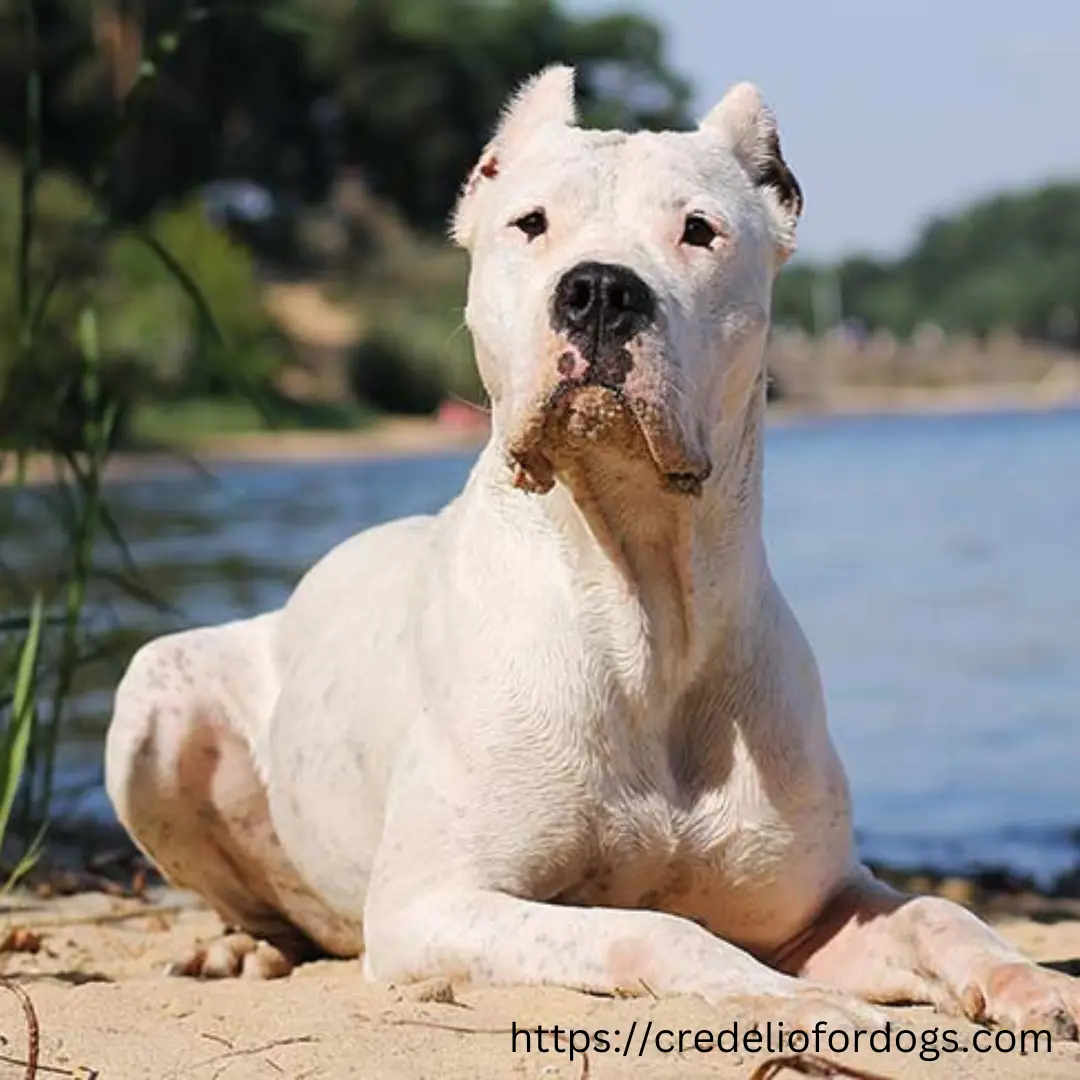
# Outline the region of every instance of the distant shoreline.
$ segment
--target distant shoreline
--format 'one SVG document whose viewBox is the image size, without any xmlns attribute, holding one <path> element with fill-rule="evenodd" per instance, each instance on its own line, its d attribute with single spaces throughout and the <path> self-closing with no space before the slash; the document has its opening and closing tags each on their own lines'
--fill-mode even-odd
<svg viewBox="0 0 1080 1080">
<path fill-rule="evenodd" d="M 447 426 L 427 417 L 388 417 L 361 431 L 266 431 L 209 435 L 193 439 L 175 450 L 118 452 L 111 461 L 105 477 L 111 482 L 163 473 L 206 470 L 230 464 L 353 461 L 431 456 L 455 452 L 478 451 L 488 439 L 485 425 L 472 429 Z M 785 425 L 805 420 L 902 415 L 944 416 L 996 412 L 1028 413 L 1066 411 L 1080 407 L 1080 392 L 1052 393 L 1034 384 L 944 388 L 842 388 L 832 391 L 826 403 L 775 403 L 768 408 L 768 420 L 771 425 Z M 45 455 L 33 455 L 27 463 L 26 478 L 32 484 L 50 483 L 54 478 L 54 463 Z M 0 486 L 13 483 L 13 459 L 0 453 Z"/>
</svg>

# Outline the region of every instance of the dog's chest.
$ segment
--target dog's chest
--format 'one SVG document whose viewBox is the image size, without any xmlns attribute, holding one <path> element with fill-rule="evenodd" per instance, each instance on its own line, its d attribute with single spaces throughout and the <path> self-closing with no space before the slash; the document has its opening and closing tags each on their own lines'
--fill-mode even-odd
<svg viewBox="0 0 1080 1080">
<path fill-rule="evenodd" d="M 799 931 L 812 918 L 834 885 L 847 854 L 847 805 L 838 805 L 827 788 L 820 799 L 811 798 L 808 791 L 769 792 L 755 773 L 740 772 L 725 786 L 705 792 L 690 800 L 673 799 L 670 790 L 649 787 L 627 792 L 608 802 L 600 815 L 578 878 L 557 897 L 565 903 L 662 910 L 694 919 L 721 936 L 750 948 L 771 949 Z"/>
</svg>

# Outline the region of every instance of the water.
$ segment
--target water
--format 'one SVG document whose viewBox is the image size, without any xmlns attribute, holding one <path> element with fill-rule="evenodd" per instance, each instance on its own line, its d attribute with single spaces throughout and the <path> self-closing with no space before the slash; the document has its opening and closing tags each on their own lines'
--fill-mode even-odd
<svg viewBox="0 0 1080 1080">
<path fill-rule="evenodd" d="M 767 471 L 767 532 L 775 574 L 798 613 L 818 656 L 829 700 L 832 730 L 852 782 L 862 849 L 883 861 L 959 867 L 979 862 L 1007 865 L 1046 878 L 1080 860 L 1075 828 L 1080 815 L 1080 413 L 1073 414 L 844 420 L 774 432 Z"/>
<path fill-rule="evenodd" d="M 851 779 L 863 854 L 891 864 L 960 869 L 979 864 L 1002 865 L 1046 879 L 1080 862 L 1080 542 L 1080 413 L 807 420 L 769 429 L 766 477 L 766 532 L 774 573 L 804 625 L 822 668 L 835 738 Z M 128 482 L 113 489 L 114 508 L 151 589 L 175 605 L 175 613 L 155 615 L 130 604 L 108 613 L 126 632 L 124 655 L 149 632 L 248 614 L 281 604 L 300 573 L 339 540 L 359 528 L 401 515 L 436 510 L 458 491 L 473 460 L 469 454 L 429 460 L 232 466 L 218 469 L 215 480 L 184 474 Z M 101 721 L 118 668 L 102 668 L 84 688 L 87 716 L 64 750 L 63 773 L 79 795 L 66 809 L 105 817 L 109 812 L 99 786 Z M 48 557 L 48 539 L 26 515 L 10 549 L 31 575 Z"/>
</svg>

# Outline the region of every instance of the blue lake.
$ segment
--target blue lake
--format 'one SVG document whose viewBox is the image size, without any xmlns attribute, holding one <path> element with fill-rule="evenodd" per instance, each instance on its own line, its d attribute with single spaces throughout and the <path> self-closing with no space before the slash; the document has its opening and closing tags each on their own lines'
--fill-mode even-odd
<svg viewBox="0 0 1080 1080">
<path fill-rule="evenodd" d="M 1080 413 L 800 420 L 769 428 L 766 472 L 766 533 L 773 569 L 815 648 L 824 677 L 833 733 L 852 782 L 860 840 L 865 855 L 888 863 L 958 869 L 978 864 L 1004 865 L 1046 878 L 1080 861 Z M 436 510 L 458 491 L 473 461 L 470 454 L 435 459 L 220 467 L 212 478 L 180 473 L 117 484 L 110 497 L 149 586 L 175 605 L 170 615 L 122 604 L 108 617 L 141 633 L 253 613 L 282 603 L 299 574 L 337 541 L 363 527 L 397 516 Z M 72 812 L 109 813 L 96 781 L 100 763 L 100 719 L 107 710 L 109 681 L 86 693 L 89 717 L 63 750 L 68 781 L 85 783 Z M 28 562 L 48 560 L 48 543 L 24 522 Z"/>
</svg>

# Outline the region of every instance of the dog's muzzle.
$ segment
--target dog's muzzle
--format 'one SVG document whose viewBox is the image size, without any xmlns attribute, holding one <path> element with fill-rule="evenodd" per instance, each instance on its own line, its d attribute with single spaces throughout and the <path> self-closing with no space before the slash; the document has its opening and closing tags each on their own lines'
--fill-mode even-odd
<svg viewBox="0 0 1080 1080">
<path fill-rule="evenodd" d="M 527 415 L 508 446 L 518 488 L 541 494 L 551 489 L 559 466 L 599 445 L 619 449 L 630 457 L 650 457 L 668 493 L 698 496 L 711 471 L 707 449 L 680 423 L 672 390 L 660 379 L 650 378 L 650 339 L 657 340 L 660 305 L 655 291 L 634 271 L 623 265 L 584 261 L 568 269 L 555 284 L 550 304 L 550 324 L 554 333 L 551 372 L 542 398 Z"/>
<path fill-rule="evenodd" d="M 605 385 L 595 378 L 560 382 L 512 440 L 508 448 L 514 467 L 514 486 L 533 493 L 545 494 L 554 484 L 556 469 L 595 447 L 605 446 L 629 457 L 650 459 L 666 491 L 679 496 L 699 496 L 713 469 L 706 446 L 687 436 L 668 409 Z"/>
<path fill-rule="evenodd" d="M 655 293 L 637 273 L 625 266 L 590 261 L 577 264 L 565 273 L 556 285 L 551 302 L 551 326 L 579 353 L 587 368 L 581 377 L 585 380 L 616 389 L 624 383 L 629 372 L 626 345 L 656 322 L 658 305 Z"/>
</svg>

